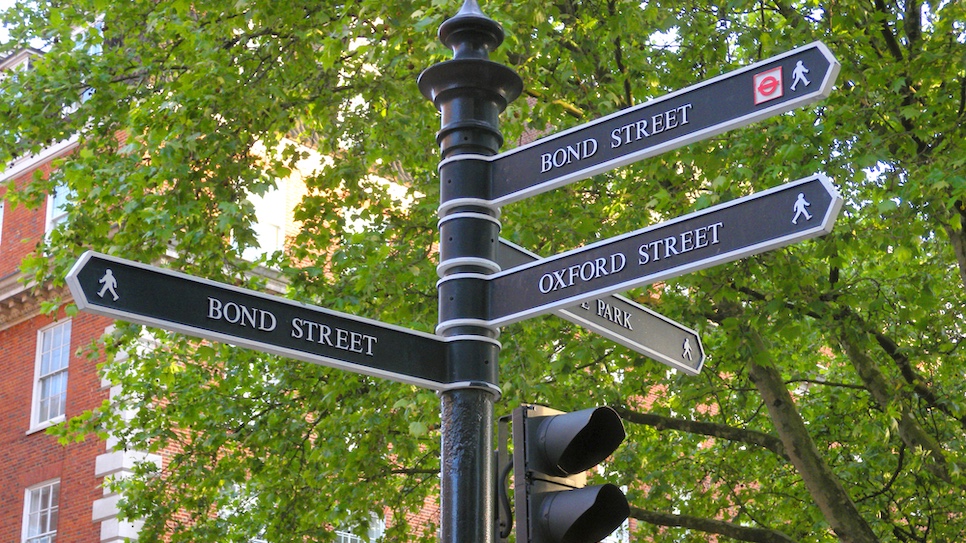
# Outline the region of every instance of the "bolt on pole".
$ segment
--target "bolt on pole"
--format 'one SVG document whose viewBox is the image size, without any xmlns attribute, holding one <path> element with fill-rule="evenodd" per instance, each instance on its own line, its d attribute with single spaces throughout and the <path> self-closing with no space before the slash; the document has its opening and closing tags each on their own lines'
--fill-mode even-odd
<svg viewBox="0 0 966 543">
<path fill-rule="evenodd" d="M 442 43 L 453 50 L 454 58 L 427 68 L 417 81 L 422 94 L 432 101 L 441 114 L 441 128 L 435 136 L 441 152 L 439 171 L 441 191 L 439 212 L 440 262 L 438 269 L 439 322 L 435 333 L 447 339 L 453 381 L 464 385 L 440 393 L 442 426 L 440 539 L 444 543 L 495 543 L 495 467 L 493 459 L 493 439 L 494 403 L 499 399 L 498 368 L 498 328 L 486 325 L 488 286 L 485 276 L 501 270 L 495 261 L 500 228 L 498 207 L 490 205 L 490 164 L 484 160 L 445 160 L 458 155 L 494 156 L 503 142 L 497 116 L 522 92 L 522 81 L 512 69 L 488 60 L 489 53 L 504 41 L 502 26 L 482 13 L 475 0 L 466 0 L 457 14 L 440 25 L 438 36 Z"/>
</svg>

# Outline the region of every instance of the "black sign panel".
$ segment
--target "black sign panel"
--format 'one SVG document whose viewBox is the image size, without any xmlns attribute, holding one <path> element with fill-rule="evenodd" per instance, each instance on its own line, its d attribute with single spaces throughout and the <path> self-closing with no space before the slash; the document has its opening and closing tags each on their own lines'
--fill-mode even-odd
<svg viewBox="0 0 966 543">
<path fill-rule="evenodd" d="M 87 252 L 80 258 L 66 279 L 79 309 L 109 317 L 170 330 L 201 338 L 243 346 L 304 361 L 380 377 L 432 389 L 445 389 L 447 384 L 446 343 L 439 337 L 341 313 L 269 295 L 93 252 Z"/>
<path fill-rule="evenodd" d="M 703 366 L 705 355 L 699 335 L 695 331 L 652 310 L 620 295 L 612 295 L 598 298 L 573 306 L 552 311 L 558 316 L 597 333 L 648 357 L 691 375 L 697 375 Z M 539 260 L 538 256 L 504 239 L 500 239 L 497 259 L 502 268 L 507 269 Z"/>
<path fill-rule="evenodd" d="M 503 205 L 716 135 L 823 99 L 829 94 L 841 66 L 822 42 L 816 42 L 647 102 L 491 157 L 457 156 L 446 160 L 474 159 L 491 161 L 492 175 L 491 200 L 497 205 Z"/>
<path fill-rule="evenodd" d="M 490 325 L 502 325 L 584 302 L 608 294 L 627 290 L 825 234 L 831 230 L 843 202 L 828 178 L 819 174 L 725 203 L 672 220 L 490 276 Z"/>
</svg>

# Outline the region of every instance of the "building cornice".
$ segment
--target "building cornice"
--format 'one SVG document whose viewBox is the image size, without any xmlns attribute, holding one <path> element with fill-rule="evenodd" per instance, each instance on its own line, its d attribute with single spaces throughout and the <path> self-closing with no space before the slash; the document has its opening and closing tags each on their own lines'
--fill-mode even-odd
<svg viewBox="0 0 966 543">
<path fill-rule="evenodd" d="M 42 303 L 60 296 L 69 297 L 69 292 L 66 287 L 55 287 L 49 284 L 37 289 L 33 284 L 23 282 L 23 274 L 17 273 L 0 279 L 0 332 L 36 316 L 41 313 Z"/>
<path fill-rule="evenodd" d="M 28 47 L 19 50 L 1 59 L 0 60 L 0 71 L 2 71 L 10 69 L 20 65 L 20 64 L 33 58 L 42 56 L 43 52 L 37 49 Z"/>
<path fill-rule="evenodd" d="M 0 173 L 0 183 L 13 179 L 26 172 L 34 170 L 41 164 L 60 158 L 74 150 L 78 145 L 78 137 L 75 135 L 70 138 L 53 144 L 45 148 L 36 154 L 27 154 L 20 157 L 16 158 L 7 164 L 7 168 Z"/>
</svg>

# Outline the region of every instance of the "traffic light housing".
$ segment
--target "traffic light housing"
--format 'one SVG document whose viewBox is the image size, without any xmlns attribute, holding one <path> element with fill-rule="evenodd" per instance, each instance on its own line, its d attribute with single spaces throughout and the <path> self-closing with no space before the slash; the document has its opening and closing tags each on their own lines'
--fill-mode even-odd
<svg viewBox="0 0 966 543">
<path fill-rule="evenodd" d="M 586 487 L 586 472 L 607 458 L 620 444 L 626 435 L 619 415 L 610 407 L 599 407 L 568 413 L 537 405 L 523 405 L 514 410 L 512 419 L 514 449 L 513 458 L 517 543 L 596 543 L 617 529 L 629 517 L 629 507 L 623 492 L 613 484 Z"/>
</svg>

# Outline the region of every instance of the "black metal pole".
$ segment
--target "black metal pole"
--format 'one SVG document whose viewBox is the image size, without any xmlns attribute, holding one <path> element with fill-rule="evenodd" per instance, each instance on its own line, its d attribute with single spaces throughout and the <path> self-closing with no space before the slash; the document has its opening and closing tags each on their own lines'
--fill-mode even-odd
<svg viewBox="0 0 966 543">
<path fill-rule="evenodd" d="M 442 426 L 440 535 L 442 543 L 495 543 L 495 467 L 493 459 L 493 437 L 494 403 L 499 399 L 498 358 L 500 347 L 497 328 L 486 325 L 487 283 L 482 277 L 500 270 L 495 261 L 500 228 L 499 209 L 489 204 L 490 178 L 488 162 L 471 158 L 495 154 L 504 141 L 498 127 L 498 116 L 522 90 L 522 82 L 512 69 L 488 60 L 489 53 L 503 41 L 504 34 L 499 24 L 484 15 L 474 0 L 466 0 L 459 12 L 439 27 L 439 40 L 454 51 L 454 59 L 427 68 L 419 77 L 419 89 L 441 111 L 441 128 L 436 137 L 442 153 L 439 168 L 441 190 L 439 214 L 440 262 L 438 269 L 439 322 L 436 332 L 448 340 L 451 381 L 459 385 L 440 393 Z M 459 155 L 466 155 L 457 160 L 447 160 Z"/>
</svg>

